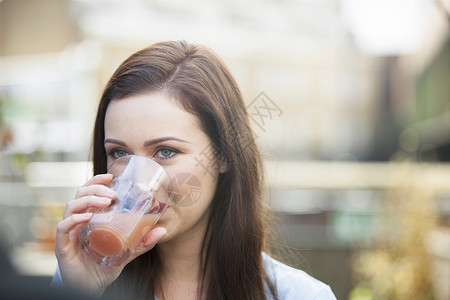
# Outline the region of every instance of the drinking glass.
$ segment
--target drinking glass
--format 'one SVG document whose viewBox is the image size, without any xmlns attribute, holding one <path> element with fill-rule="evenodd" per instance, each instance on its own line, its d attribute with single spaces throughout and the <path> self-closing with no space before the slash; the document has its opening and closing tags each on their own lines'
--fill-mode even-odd
<svg viewBox="0 0 450 300">
<path fill-rule="evenodd" d="M 108 266 L 120 266 L 131 256 L 145 235 L 150 231 L 167 208 L 172 198 L 172 182 L 162 166 L 150 159 L 142 156 L 130 155 L 117 159 L 110 167 L 108 171 L 114 177 L 108 186 L 118 193 L 118 197 L 112 201 L 108 207 L 94 210 L 93 216 L 85 229 L 80 232 L 79 237 L 83 251 L 98 264 Z"/>
</svg>

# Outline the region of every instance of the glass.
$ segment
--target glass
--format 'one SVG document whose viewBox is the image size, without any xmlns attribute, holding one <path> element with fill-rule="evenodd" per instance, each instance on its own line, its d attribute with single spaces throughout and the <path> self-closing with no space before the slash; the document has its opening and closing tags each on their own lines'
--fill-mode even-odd
<svg viewBox="0 0 450 300">
<path fill-rule="evenodd" d="M 120 266 L 131 256 L 145 235 L 150 231 L 167 208 L 172 198 L 172 181 L 162 167 L 154 161 L 146 157 L 130 155 L 117 159 L 107 171 L 113 175 L 113 179 L 108 186 L 118 193 L 118 197 L 106 208 L 94 210 L 94 214 L 86 228 L 80 232 L 79 237 L 83 251 L 98 264 L 108 266 Z"/>
</svg>

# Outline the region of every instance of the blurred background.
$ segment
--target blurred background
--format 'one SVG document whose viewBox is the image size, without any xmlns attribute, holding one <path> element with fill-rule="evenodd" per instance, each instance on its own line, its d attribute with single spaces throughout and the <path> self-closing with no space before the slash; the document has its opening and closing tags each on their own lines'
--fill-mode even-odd
<svg viewBox="0 0 450 300">
<path fill-rule="evenodd" d="M 49 281 L 55 270 L 56 260 L 53 253 L 55 226 L 61 218 L 66 202 L 74 198 L 76 189 L 90 177 L 89 148 L 96 107 L 104 85 L 118 65 L 133 52 L 159 41 L 181 39 L 210 46 L 223 58 L 238 81 L 266 164 L 267 199 L 276 214 L 275 232 L 282 250 L 275 250 L 287 263 L 302 269 L 330 285 L 338 299 L 450 299 L 450 0 L 252 0 L 248 1 L 110 0 L 0 0 L 0 240 L 9 250 L 11 260 L 19 273 Z"/>
</svg>

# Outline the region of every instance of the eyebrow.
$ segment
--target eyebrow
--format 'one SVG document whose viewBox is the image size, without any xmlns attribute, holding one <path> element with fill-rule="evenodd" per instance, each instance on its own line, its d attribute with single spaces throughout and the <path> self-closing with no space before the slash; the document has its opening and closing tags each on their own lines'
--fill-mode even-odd
<svg viewBox="0 0 450 300">
<path fill-rule="evenodd" d="M 168 136 L 170 137 L 165 137 L 157 138 L 150 140 L 144 142 L 144 146 L 146 147 L 159 143 L 172 140 L 173 141 L 177 141 L 185 143 L 190 143 L 190 142 L 174 137 Z M 119 140 L 113 139 L 105 139 L 104 144 L 109 143 L 111 143 L 123 146 L 123 147 L 127 147 L 127 144 L 124 142 Z"/>
</svg>

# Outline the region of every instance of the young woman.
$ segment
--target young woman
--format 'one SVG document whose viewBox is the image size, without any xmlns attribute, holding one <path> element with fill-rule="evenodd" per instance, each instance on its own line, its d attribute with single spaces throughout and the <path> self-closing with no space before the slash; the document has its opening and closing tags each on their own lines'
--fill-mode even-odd
<svg viewBox="0 0 450 300">
<path fill-rule="evenodd" d="M 183 42 L 162 42 L 137 52 L 122 63 L 109 81 L 101 98 L 94 130 L 93 151 L 94 177 L 78 190 L 76 198 L 67 204 L 63 219 L 57 226 L 55 251 L 60 269 L 55 276 L 52 284 L 76 286 L 96 296 L 105 295 L 129 299 L 336 299 L 329 287 L 304 273 L 277 262 L 265 253 L 265 213 L 262 200 L 263 180 L 262 161 L 253 137 L 244 103 L 236 82 L 222 61 L 208 48 Z M 105 207 L 118 195 L 105 186 L 111 179 L 106 169 L 114 160 L 127 155 L 148 156 L 164 167 L 171 178 L 187 174 L 194 179 L 201 194 L 192 197 L 188 185 L 182 186 L 178 193 L 191 199 L 191 205 L 171 205 L 154 228 L 145 237 L 132 258 L 122 267 L 107 267 L 98 265 L 84 255 L 77 237 L 92 215 L 86 211 L 92 207 Z"/>
</svg>

